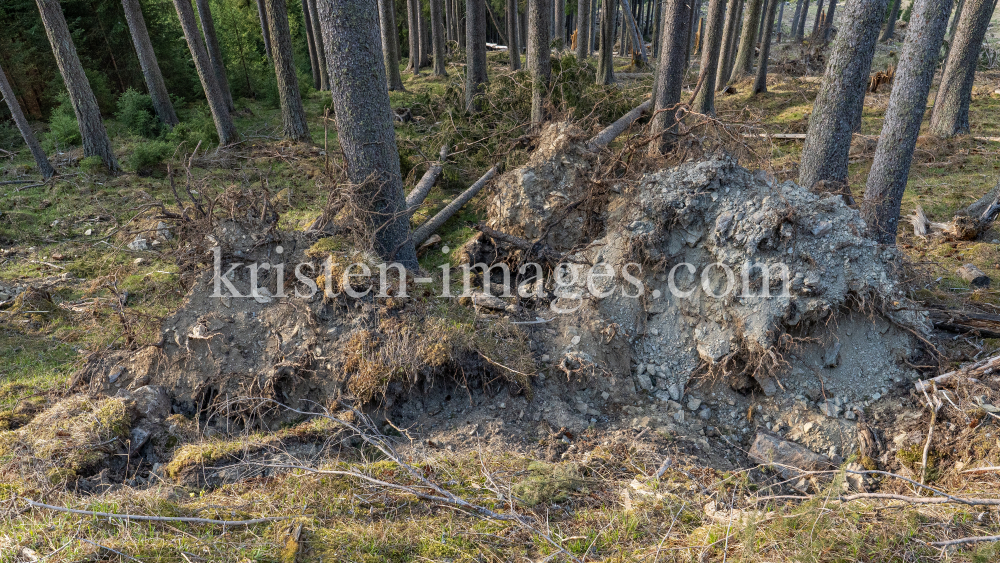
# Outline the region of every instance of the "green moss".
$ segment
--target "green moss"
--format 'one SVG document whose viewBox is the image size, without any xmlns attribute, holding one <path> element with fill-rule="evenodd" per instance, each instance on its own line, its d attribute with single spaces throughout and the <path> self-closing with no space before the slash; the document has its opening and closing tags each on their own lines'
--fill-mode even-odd
<svg viewBox="0 0 1000 563">
<path fill-rule="evenodd" d="M 526 505 L 531 506 L 543 503 L 564 502 L 576 493 L 587 493 L 586 482 L 578 466 L 573 463 L 551 464 L 540 462 L 532 462 L 528 468 L 530 475 L 514 485 L 512 491 L 517 498 Z"/>
</svg>

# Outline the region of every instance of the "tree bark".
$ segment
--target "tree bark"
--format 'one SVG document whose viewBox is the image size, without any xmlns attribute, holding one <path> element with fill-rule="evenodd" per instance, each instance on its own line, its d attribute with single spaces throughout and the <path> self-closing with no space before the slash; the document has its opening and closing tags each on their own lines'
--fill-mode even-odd
<svg viewBox="0 0 1000 563">
<path fill-rule="evenodd" d="M 658 59 L 660 52 L 660 39 L 662 19 L 662 5 L 665 0 L 651 0 L 655 3 L 653 10 L 652 55 L 654 58 Z"/>
<path fill-rule="evenodd" d="M 617 0 L 603 0 L 603 3 L 598 50 L 598 65 L 596 79 L 596 83 L 600 85 L 610 85 L 615 83 L 613 67 L 614 34 L 616 26 L 616 17 L 618 4 Z"/>
<path fill-rule="evenodd" d="M 566 0 L 554 0 L 553 28 L 554 32 L 554 38 L 556 41 L 556 48 L 560 50 L 564 48 L 565 43 L 566 13 Z"/>
<path fill-rule="evenodd" d="M 795 31 L 795 38 L 797 42 L 802 42 L 804 38 L 805 24 L 806 23 L 810 0 L 804 0 L 803 5 L 803 10 L 800 16 L 798 27 Z"/>
<path fill-rule="evenodd" d="M 321 82 L 318 59 L 317 58 L 317 51 L 311 24 L 311 18 L 308 4 L 308 0 L 301 0 L 307 43 L 307 47 L 310 61 L 311 74 L 313 79 L 313 85 L 316 90 L 321 90 Z"/>
<path fill-rule="evenodd" d="M 776 23 L 777 42 L 780 43 L 781 41 L 782 26 L 783 18 L 783 13 L 785 5 L 785 1 L 779 2 L 778 10 L 778 14 L 777 18 Z"/>
<path fill-rule="evenodd" d="M 284 137 L 293 140 L 303 142 L 311 141 L 299 89 L 298 80 L 294 64 L 290 30 L 288 22 L 286 0 L 265 0 L 268 20 L 273 43 L 273 57 L 282 115 Z"/>
<path fill-rule="evenodd" d="M 808 188 L 821 181 L 846 184 L 848 179 L 848 157 L 853 131 L 860 122 L 873 58 L 882 21 L 886 10 L 887 0 L 849 0 L 845 6 L 844 24 L 834 40 L 820 90 L 814 103 L 802 155 L 798 183 Z"/>
<path fill-rule="evenodd" d="M 378 6 L 380 13 L 380 32 L 382 44 L 383 62 L 387 72 L 387 87 L 389 91 L 405 91 L 399 68 L 398 33 L 396 25 L 394 4 L 392 0 L 378 0 Z"/>
<path fill-rule="evenodd" d="M 531 115 L 532 127 L 537 131 L 545 119 L 545 105 L 551 72 L 550 38 L 549 33 L 551 26 L 549 19 L 551 12 L 551 5 L 549 0 L 528 0 L 529 20 L 527 65 L 532 77 L 532 94 Z"/>
<path fill-rule="evenodd" d="M 867 181 L 862 212 L 870 233 L 879 243 L 895 244 L 902 197 L 905 189 L 922 118 L 924 114 L 930 89 L 953 0 L 916 0 L 913 9 L 898 65 L 882 131 L 877 145 L 872 167 Z"/>
<path fill-rule="evenodd" d="M 758 65 L 757 72 L 752 90 L 753 95 L 767 92 L 766 79 L 767 79 L 768 61 L 772 36 L 778 3 L 784 0 L 768 0 L 765 24 L 763 28 L 763 36 L 761 37 L 760 58 Z"/>
<path fill-rule="evenodd" d="M 713 86 L 717 92 L 724 90 L 729 81 L 731 64 L 730 63 L 734 56 L 733 52 L 735 44 L 735 37 L 740 14 L 740 6 L 744 0 L 729 0 L 725 26 L 718 63 L 715 85 L 706 84 L 705 87 Z"/>
<path fill-rule="evenodd" d="M 467 74 L 465 98 L 467 111 L 477 113 L 481 110 L 482 96 L 488 79 L 486 55 L 486 42 L 485 35 L 486 27 L 485 0 L 466 0 L 466 18 Z"/>
<path fill-rule="evenodd" d="M 885 25 L 884 30 L 880 38 L 880 41 L 888 41 L 894 37 L 895 27 L 900 11 L 901 0 L 893 0 L 891 11 Z"/>
<path fill-rule="evenodd" d="M 930 121 L 930 133 L 939 137 L 947 137 L 970 133 L 969 108 L 974 79 L 982 44 L 995 8 L 994 0 L 966 0 L 954 38 L 951 43 L 948 57 L 937 92 Z"/>
<path fill-rule="evenodd" d="M 269 60 L 272 56 L 272 48 L 269 27 L 266 16 L 266 10 L 264 6 L 264 0 L 256 0 L 257 7 L 262 31 L 263 41 L 266 55 Z"/>
<path fill-rule="evenodd" d="M 817 7 L 812 30 L 812 36 L 815 37 L 818 31 L 819 27 L 820 20 L 823 12 L 823 8 L 824 0 L 817 0 Z"/>
<path fill-rule="evenodd" d="M 824 41 L 829 41 L 830 35 L 833 28 L 832 24 L 835 16 L 835 12 L 837 4 L 837 0 L 830 0 L 828 11 L 826 15 L 824 31 Z"/>
<path fill-rule="evenodd" d="M 698 84 L 699 84 L 693 107 L 694 111 L 708 115 L 715 115 L 715 86 L 717 78 L 724 28 L 724 20 L 726 8 L 726 0 L 710 0 L 702 43 L 702 52 Z"/>
<path fill-rule="evenodd" d="M 436 76 L 447 76 L 446 65 L 444 21 L 443 6 L 444 0 L 430 0 L 431 21 L 434 67 L 433 74 Z"/>
<path fill-rule="evenodd" d="M 385 260 L 396 260 L 408 269 L 416 270 L 418 266 L 413 243 L 409 236 L 409 222 L 404 197 L 397 144 L 393 124 L 384 66 L 379 66 L 381 43 L 375 2 L 358 2 L 350 0 L 318 0 L 318 9 L 327 59 L 330 66 L 331 89 L 340 145 L 344 155 L 348 176 L 352 183 L 365 186 L 364 196 L 354 201 L 362 211 L 376 253 Z"/>
<path fill-rule="evenodd" d="M 209 58 L 205 44 L 197 26 L 190 0 L 173 0 L 185 37 L 210 108 L 221 144 L 226 145 L 239 139 L 223 94 L 219 86 L 215 71 Z"/>
<path fill-rule="evenodd" d="M 453 0 L 444 0 L 445 8 L 445 16 L 446 40 L 451 41 L 455 40 L 455 36 L 453 34 L 453 24 L 454 20 L 453 7 Z"/>
<path fill-rule="evenodd" d="M 664 16 L 661 41 L 661 54 L 657 68 L 656 87 L 653 96 L 654 115 L 651 122 L 650 131 L 653 141 L 650 145 L 650 153 L 654 155 L 663 153 L 673 145 L 677 122 L 677 113 L 682 90 L 683 77 L 687 63 L 688 41 L 688 33 L 691 9 L 688 0 L 666 0 L 664 4 Z M 712 5 L 720 4 L 725 0 L 714 0 Z"/>
<path fill-rule="evenodd" d="M 797 29 L 800 16 L 803 5 L 803 0 L 798 0 L 796 5 L 790 30 L 790 37 L 794 37 Z"/>
<path fill-rule="evenodd" d="M 48 179 L 57 174 L 40 145 L 23 112 L 3 69 L 0 67 L 0 94 L 6 101 L 14 121 L 22 137 L 33 156 L 37 166 L 44 179 Z"/>
<path fill-rule="evenodd" d="M 430 65 L 430 47 L 429 32 L 430 34 L 429 24 L 423 13 L 422 3 L 421 0 L 416 0 L 417 12 L 417 17 L 419 40 L 418 44 L 420 53 L 419 60 L 421 68 L 425 67 Z"/>
<path fill-rule="evenodd" d="M 119 166 L 114 154 L 108 135 L 102 120 L 99 107 L 77 53 L 60 4 L 58 0 L 36 0 L 44 27 L 57 63 L 70 97 L 81 133 L 85 156 L 98 156 L 111 173 L 119 172 Z"/>
<path fill-rule="evenodd" d="M 233 111 L 235 107 L 231 92 L 226 69 L 219 44 L 208 0 L 196 0 L 199 18 L 201 22 L 206 47 L 210 62 L 217 78 L 217 82 L 226 104 L 228 111 Z M 272 50 L 274 46 L 272 41 Z"/>
<path fill-rule="evenodd" d="M 508 38 L 509 67 L 512 72 L 520 69 L 520 51 L 518 47 L 517 18 L 517 0 L 507 0 L 506 5 L 506 23 Z"/>
<path fill-rule="evenodd" d="M 307 0 L 310 13 L 311 26 L 313 31 L 313 36 L 316 49 L 316 58 L 319 69 L 320 81 L 320 90 L 327 91 L 330 89 L 329 82 L 329 73 L 324 44 L 323 35 L 319 20 L 319 15 L 317 5 L 317 0 Z M 397 43 L 396 58 L 398 62 L 398 45 Z"/>
<path fill-rule="evenodd" d="M 407 70 L 412 70 L 414 76 L 419 75 L 419 37 L 417 9 L 417 4 L 418 0 L 407 0 L 408 48 L 408 61 Z"/>
<path fill-rule="evenodd" d="M 756 41 L 755 35 L 758 21 L 761 15 L 764 0 L 749 0 L 748 9 L 743 21 L 741 37 L 732 75 L 729 80 L 737 80 L 751 74 L 753 70 Z"/>
<path fill-rule="evenodd" d="M 577 9 L 577 41 L 576 56 L 578 61 L 582 63 L 589 57 L 590 53 L 589 39 L 590 33 L 590 24 L 591 20 L 590 13 L 593 8 L 592 3 L 595 0 L 578 0 Z"/>
<path fill-rule="evenodd" d="M 151 42 L 140 7 L 139 0 L 122 0 L 126 20 L 130 31 L 146 84 L 150 94 L 154 108 L 158 116 L 168 127 L 172 127 L 179 122 L 166 88 Z"/>
</svg>

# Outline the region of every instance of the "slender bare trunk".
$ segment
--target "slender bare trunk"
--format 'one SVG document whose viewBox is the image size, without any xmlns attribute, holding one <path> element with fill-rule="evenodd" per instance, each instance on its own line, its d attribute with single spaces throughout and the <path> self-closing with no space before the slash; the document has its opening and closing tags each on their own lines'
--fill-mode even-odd
<svg viewBox="0 0 1000 563">
<path fill-rule="evenodd" d="M 508 38 L 508 46 L 509 66 L 510 70 L 515 71 L 520 69 L 520 51 L 518 47 L 517 18 L 517 0 L 506 0 L 506 23 Z"/>
<path fill-rule="evenodd" d="M 272 56 L 272 48 L 269 27 L 266 16 L 266 11 L 264 5 L 264 0 L 256 0 L 257 7 L 261 26 L 264 45 L 266 56 L 270 59 Z"/>
<path fill-rule="evenodd" d="M 201 22 L 206 47 L 210 62 L 216 75 L 218 85 L 223 96 L 228 111 L 233 111 L 235 107 L 231 92 L 224 60 L 218 40 L 208 0 L 196 0 L 199 18 Z"/>
<path fill-rule="evenodd" d="M 114 154 L 106 129 L 101 118 L 100 109 L 78 56 L 60 4 L 58 0 L 36 0 L 44 27 L 73 106 L 81 134 L 85 156 L 98 156 L 110 172 L 115 173 L 119 171 L 119 166 Z"/>
<path fill-rule="evenodd" d="M 598 49 L 598 63 L 596 83 L 600 85 L 610 85 L 615 83 L 613 64 L 614 34 L 616 26 L 616 17 L 618 4 L 618 0 L 603 0 L 603 4 L 601 16 L 600 33 Z"/>
<path fill-rule="evenodd" d="M 545 119 L 545 103 L 547 95 L 551 70 L 550 38 L 549 33 L 551 26 L 549 19 L 551 15 L 551 5 L 549 0 L 529 0 L 528 6 L 529 14 L 529 29 L 527 65 L 532 77 L 532 94 L 531 119 L 533 128 L 539 128 Z"/>
<path fill-rule="evenodd" d="M 592 3 L 596 0 L 578 0 L 577 9 L 577 43 L 576 54 L 578 61 L 583 62 L 589 57 L 590 53 L 589 45 L 590 27 L 591 18 L 590 13 L 593 8 Z"/>
<path fill-rule="evenodd" d="M 447 76 L 446 65 L 444 21 L 443 22 L 444 0 L 430 0 L 431 19 L 434 68 L 433 74 L 436 76 Z"/>
<path fill-rule="evenodd" d="M 191 0 L 173 0 L 185 37 L 210 108 L 221 144 L 226 145 L 238 140 L 238 135 L 229 112 L 224 95 L 219 87 L 215 71 L 209 58 L 203 38 L 198 29 L 191 4 Z"/>
<path fill-rule="evenodd" d="M 743 0 L 729 0 L 725 26 L 718 63 L 715 85 L 705 84 L 704 87 L 714 87 L 717 92 L 723 90 L 728 83 L 730 76 L 730 61 L 732 60 L 738 21 L 740 13 L 740 6 Z"/>
<path fill-rule="evenodd" d="M 901 0 L 893 0 L 892 7 L 884 28 L 880 41 L 888 41 L 894 37 L 895 27 L 899 16 Z"/>
<path fill-rule="evenodd" d="M 308 0 L 311 19 L 311 24 L 313 31 L 313 35 L 317 53 L 317 61 L 320 73 L 320 90 L 327 91 L 330 89 L 330 80 L 323 35 L 320 24 L 317 4 L 317 0 Z M 397 61 L 398 59 L 398 50 L 397 52 Z"/>
<path fill-rule="evenodd" d="M 761 38 L 760 57 L 755 80 L 752 90 L 753 94 L 758 94 L 767 92 L 766 82 L 768 66 L 768 61 L 772 36 L 777 8 L 777 4 L 785 0 L 768 0 L 768 4 L 765 23 L 763 29 L 763 35 Z"/>
<path fill-rule="evenodd" d="M 756 45 L 756 30 L 763 6 L 763 0 L 748 0 L 749 2 L 740 40 L 731 80 L 737 80 L 751 74 L 753 69 Z"/>
<path fill-rule="evenodd" d="M 273 57 L 282 115 L 284 137 L 293 140 L 303 142 L 311 140 L 301 99 L 297 75 L 294 64 L 290 30 L 288 22 L 286 0 L 265 0 L 269 25 L 273 43 Z"/>
<path fill-rule="evenodd" d="M 480 111 L 482 102 L 481 98 L 488 80 L 486 54 L 486 17 L 484 0 L 466 0 L 466 33 L 467 55 L 467 75 L 465 99 L 467 111 L 474 113 Z"/>
<path fill-rule="evenodd" d="M 391 91 L 403 91 L 404 87 L 399 68 L 398 37 L 398 31 L 396 26 L 393 0 L 377 0 L 380 13 L 380 30 L 382 45 L 383 60 L 387 73 L 387 88 Z"/>
<path fill-rule="evenodd" d="M 947 137 L 970 132 L 969 109 L 975 74 L 982 45 L 995 7 L 994 0 L 964 0 L 964 8 L 953 39 L 951 42 L 948 57 L 937 92 L 930 121 L 930 133 L 940 137 Z"/>
<path fill-rule="evenodd" d="M 52 178 L 56 173 L 41 147 L 22 110 L 2 68 L 0 68 L 0 94 L 6 101 L 14 122 L 33 156 L 37 166 L 44 179 Z"/>
<path fill-rule="evenodd" d="M 867 182 L 862 213 L 872 237 L 882 244 L 895 244 L 902 198 L 907 182 L 913 155 L 952 5 L 952 0 L 915 0 L 912 13 L 889 100 L 884 123 L 875 152 L 873 163 Z"/>
<path fill-rule="evenodd" d="M 166 88 L 151 42 L 141 9 L 140 5 L 138 0 L 122 0 L 125 15 L 147 87 L 149 91 L 154 108 L 158 116 L 168 127 L 172 127 L 179 122 Z"/>
<path fill-rule="evenodd" d="M 419 38 L 417 16 L 417 0 L 407 0 L 406 4 L 407 8 L 408 42 L 408 63 L 406 69 L 412 71 L 414 76 L 419 75 Z"/>
<path fill-rule="evenodd" d="M 688 0 L 665 0 L 661 42 L 661 54 L 657 69 L 656 86 L 653 98 L 654 113 L 650 128 L 651 135 L 654 139 L 650 146 L 650 153 L 656 154 L 667 150 L 674 142 L 673 134 L 676 129 L 677 119 L 676 115 L 680 100 L 683 78 L 687 62 L 688 42 L 688 33 L 691 9 Z"/>
<path fill-rule="evenodd" d="M 694 111 L 709 115 L 715 115 L 715 85 L 718 71 L 724 28 L 724 19 L 726 8 L 726 0 L 710 0 L 704 34 L 702 41 L 702 51 L 698 87 L 693 107 Z"/>
<path fill-rule="evenodd" d="M 311 24 L 311 17 L 308 2 L 308 0 L 301 0 L 301 5 L 303 13 L 307 43 L 307 47 L 310 61 L 311 73 L 315 90 L 321 90 L 321 82 L 318 58 L 318 54 Z"/>
</svg>

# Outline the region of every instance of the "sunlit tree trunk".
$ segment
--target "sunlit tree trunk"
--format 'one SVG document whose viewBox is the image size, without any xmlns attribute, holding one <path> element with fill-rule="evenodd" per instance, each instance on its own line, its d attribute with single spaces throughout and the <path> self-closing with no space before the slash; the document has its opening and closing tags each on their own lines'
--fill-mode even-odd
<svg viewBox="0 0 1000 563">
<path fill-rule="evenodd" d="M 777 4 L 784 0 L 768 0 L 765 22 L 763 28 L 763 34 L 761 38 L 760 55 L 754 84 L 752 90 L 753 95 L 767 92 L 766 82 L 768 67 L 768 61 L 772 36 L 777 8 Z"/>
<path fill-rule="evenodd" d="M 33 156 L 37 166 L 44 179 L 52 178 L 56 173 L 40 145 L 23 112 L 4 71 L 0 67 L 0 94 L 6 101 L 14 122 Z"/>
<path fill-rule="evenodd" d="M 466 14 L 467 74 L 465 98 L 467 111 L 477 113 L 481 108 L 483 91 L 488 80 L 486 54 L 486 16 L 484 0 L 466 0 Z"/>
<path fill-rule="evenodd" d="M 907 182 L 914 151 L 952 4 L 952 0 L 916 0 L 908 26 L 881 132 L 866 186 L 862 214 L 873 238 L 882 244 L 895 244 L 902 198 Z"/>
<path fill-rule="evenodd" d="M 847 184 L 849 152 L 853 132 L 860 123 L 873 58 L 882 21 L 886 10 L 887 0 L 848 0 L 844 7 L 843 24 L 834 40 L 819 92 L 814 102 L 800 165 L 798 183 L 808 188 L 821 181 Z"/>
<path fill-rule="evenodd" d="M 749 0 L 748 8 L 745 16 L 737 54 L 731 80 L 737 80 L 751 74 L 753 69 L 756 45 L 756 33 L 763 6 L 763 0 Z"/>
<path fill-rule="evenodd" d="M 196 0 L 198 11 L 208 55 L 220 89 L 225 101 L 227 109 L 231 111 L 235 109 L 224 61 L 214 25 L 214 21 L 211 14 L 209 0 Z M 273 48 L 273 36 L 272 38 L 272 50 Z"/>
<path fill-rule="evenodd" d="M 590 56 L 589 39 L 590 35 L 591 11 L 594 7 L 592 4 L 596 0 L 578 0 L 577 9 L 577 43 L 576 54 L 578 61 L 583 62 Z"/>
<path fill-rule="evenodd" d="M 226 145 L 239 139 L 230 113 L 226 104 L 226 100 L 219 86 L 215 71 L 209 58 L 203 38 L 198 29 L 190 0 L 173 0 L 187 43 L 209 105 L 221 144 Z"/>
<path fill-rule="evenodd" d="M 729 0 L 725 26 L 718 63 L 716 79 L 714 85 L 715 91 L 722 91 L 728 83 L 730 76 L 731 61 L 734 57 L 733 53 L 736 42 L 736 36 L 738 29 L 738 24 L 743 0 Z M 706 84 L 707 87 L 712 85 Z"/>
<path fill-rule="evenodd" d="M 947 137 L 970 132 L 969 108 L 976 69 L 981 49 L 995 6 L 995 0 L 964 0 L 964 7 L 954 36 L 951 43 L 948 57 L 937 92 L 930 121 L 930 133 L 940 137 Z"/>
<path fill-rule="evenodd" d="M 810 0 L 804 0 L 803 4 L 802 13 L 801 13 L 797 29 L 795 31 L 795 38 L 797 42 L 801 42 L 804 38 L 805 27 L 806 23 Z"/>
<path fill-rule="evenodd" d="M 653 94 L 654 115 L 651 122 L 650 131 L 653 141 L 650 145 L 650 153 L 656 154 L 667 150 L 674 142 L 673 134 L 676 129 L 676 115 L 682 90 L 683 77 L 687 62 L 688 42 L 688 32 L 691 8 L 687 0 L 665 0 L 662 29 L 661 46 L 661 53 L 658 64 L 655 90 Z"/>
<path fill-rule="evenodd" d="M 412 240 L 409 235 L 409 221 L 404 198 L 397 143 L 393 124 L 385 70 L 381 63 L 381 44 L 376 3 L 350 0 L 318 0 L 318 10 L 330 72 L 330 83 L 340 146 L 343 152 L 348 176 L 352 183 L 364 186 L 363 196 L 353 203 L 360 208 L 376 253 L 384 260 L 398 262 L 408 269 L 416 270 L 418 265 Z"/>
<path fill-rule="evenodd" d="M 326 91 L 330 89 L 329 82 L 329 73 L 323 36 L 319 20 L 317 5 L 317 0 L 308 0 L 309 7 L 314 40 L 317 53 L 317 61 L 320 73 L 320 90 Z M 397 61 L 398 59 L 398 49 L 397 51 Z"/>
<path fill-rule="evenodd" d="M 119 168 L 105 127 L 101 118 L 100 109 L 78 56 L 60 4 L 58 0 L 36 0 L 44 27 L 71 101 L 81 134 L 84 150 L 84 156 L 98 156 L 110 172 L 115 173 Z"/>
<path fill-rule="evenodd" d="M 158 116 L 167 126 L 172 127 L 179 122 L 166 88 L 165 83 L 156 58 L 141 9 L 139 0 L 122 0 L 123 7 L 126 19 L 147 87 L 149 91 L 154 108 Z"/>
</svg>

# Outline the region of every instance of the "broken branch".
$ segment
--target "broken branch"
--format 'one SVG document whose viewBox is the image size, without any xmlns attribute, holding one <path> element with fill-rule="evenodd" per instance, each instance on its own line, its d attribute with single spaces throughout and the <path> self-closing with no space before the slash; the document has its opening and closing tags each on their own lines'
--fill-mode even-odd
<svg viewBox="0 0 1000 563">
<path fill-rule="evenodd" d="M 177 522 L 231 526 L 246 526 L 263 523 L 294 518 L 289 516 L 266 517 L 257 519 L 228 521 L 191 517 L 167 517 L 108 513 L 76 509 L 37 502 L 29 499 L 23 499 L 32 507 L 68 513 L 112 519 L 135 521 L 166 522 Z"/>
<path fill-rule="evenodd" d="M 589 141 L 587 145 L 591 151 L 596 151 L 602 149 L 608 145 L 643 114 L 651 108 L 651 100 L 646 100 L 600 132 Z"/>
<path fill-rule="evenodd" d="M 447 158 L 448 150 L 448 145 L 441 146 L 440 156 L 440 160 L 432 164 L 424 174 L 410 193 L 406 198 L 406 208 L 411 216 L 425 199 L 443 169 L 443 164 Z"/>
<path fill-rule="evenodd" d="M 532 243 L 525 239 L 496 230 L 481 222 L 472 227 L 498 242 L 501 242 L 528 252 L 534 253 L 543 258 L 551 264 L 557 264 L 564 258 L 562 254 L 540 243 Z"/>
</svg>

